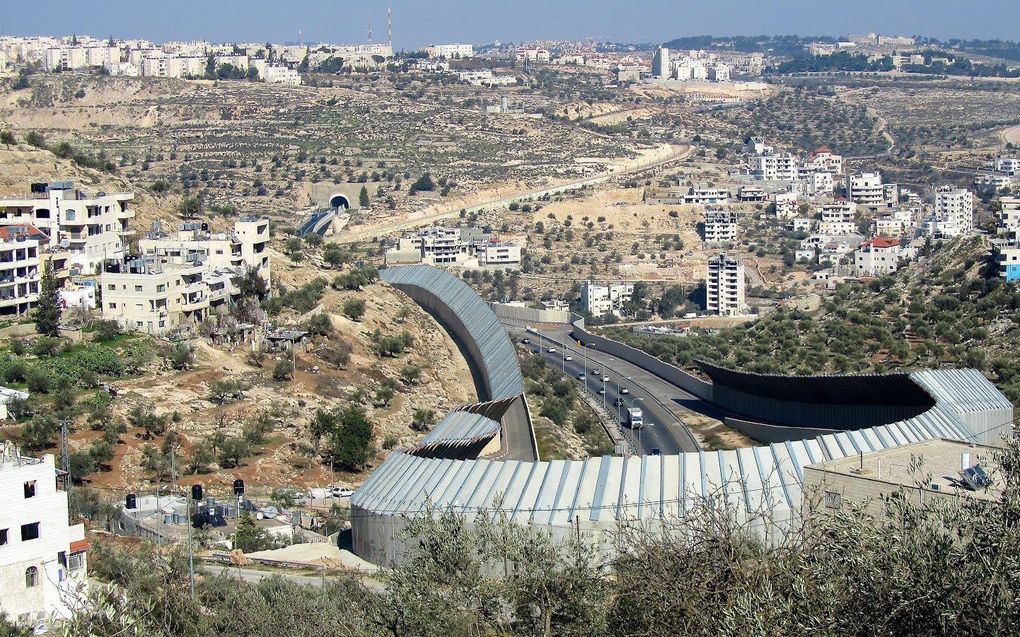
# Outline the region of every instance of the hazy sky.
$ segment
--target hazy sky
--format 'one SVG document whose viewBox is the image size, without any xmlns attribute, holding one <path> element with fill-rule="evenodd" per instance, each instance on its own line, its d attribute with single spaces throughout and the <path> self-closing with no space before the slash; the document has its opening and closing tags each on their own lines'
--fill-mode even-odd
<svg viewBox="0 0 1020 637">
<path fill-rule="evenodd" d="M 601 40 L 636 42 L 659 42 L 686 35 L 765 34 L 836 35 L 873 32 L 943 37 L 1020 39 L 1020 0 L 498 0 L 393 0 L 395 48 L 414 48 L 433 42 L 489 43 L 494 40 L 573 39 L 592 37 Z M 296 41 L 301 29 L 305 41 L 364 42 L 371 22 L 375 41 L 385 41 L 386 0 L 200 0 L 0 0 L 0 35 L 84 34 L 156 40 L 199 39 L 214 41 Z"/>
</svg>

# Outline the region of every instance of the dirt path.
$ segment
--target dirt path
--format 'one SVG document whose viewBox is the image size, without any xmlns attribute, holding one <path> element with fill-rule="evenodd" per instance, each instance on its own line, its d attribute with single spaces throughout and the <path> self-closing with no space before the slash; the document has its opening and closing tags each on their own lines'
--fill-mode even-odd
<svg viewBox="0 0 1020 637">
<path fill-rule="evenodd" d="M 442 208 L 432 207 L 413 214 L 399 217 L 381 224 L 351 227 L 348 231 L 334 238 L 339 242 L 346 243 L 368 240 L 411 228 L 418 227 L 446 219 L 457 217 L 462 209 L 471 212 L 487 208 L 501 207 L 517 201 L 565 192 L 604 182 L 614 177 L 642 171 L 687 158 L 693 151 L 692 147 L 668 145 L 649 156 L 639 157 L 620 165 L 616 169 L 600 175 L 584 179 L 559 183 L 539 189 L 530 189 L 520 186 L 498 187 L 482 193 L 496 193 L 493 198 L 478 197 L 469 208 L 464 198 L 445 203 Z"/>
<path fill-rule="evenodd" d="M 1015 146 L 1020 146 L 1020 126 L 1014 126 L 1005 130 L 1000 134 L 1005 143 L 1009 143 Z"/>
</svg>

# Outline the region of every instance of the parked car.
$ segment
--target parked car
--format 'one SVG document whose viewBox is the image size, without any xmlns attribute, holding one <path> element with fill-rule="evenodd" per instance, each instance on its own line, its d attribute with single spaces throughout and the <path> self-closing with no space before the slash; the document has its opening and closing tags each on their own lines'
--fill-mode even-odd
<svg viewBox="0 0 1020 637">
<path fill-rule="evenodd" d="M 330 488 L 330 492 L 333 497 L 338 498 L 347 498 L 352 497 L 355 490 L 347 487 L 335 486 Z"/>
</svg>

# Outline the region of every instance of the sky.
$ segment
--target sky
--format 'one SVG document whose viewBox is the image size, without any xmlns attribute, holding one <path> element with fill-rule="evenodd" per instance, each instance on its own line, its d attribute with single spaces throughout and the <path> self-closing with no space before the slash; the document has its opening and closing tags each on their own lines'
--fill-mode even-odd
<svg viewBox="0 0 1020 637">
<path fill-rule="evenodd" d="M 754 35 L 761 34 L 840 35 L 874 32 L 892 35 L 920 35 L 942 37 L 1020 39 L 1020 0 L 498 0 L 392 0 L 394 43 L 396 49 L 414 49 L 432 43 L 482 43 L 536 40 L 594 38 L 601 41 L 656 43 L 687 35 Z M 155 0 L 0 0 L 0 35 L 56 35 L 87 34 L 99 37 L 142 38 L 155 41 L 180 40 L 297 42 L 300 30 L 304 42 L 358 43 L 367 41 L 368 24 L 372 24 L 374 42 L 386 41 L 386 0 Z"/>
</svg>

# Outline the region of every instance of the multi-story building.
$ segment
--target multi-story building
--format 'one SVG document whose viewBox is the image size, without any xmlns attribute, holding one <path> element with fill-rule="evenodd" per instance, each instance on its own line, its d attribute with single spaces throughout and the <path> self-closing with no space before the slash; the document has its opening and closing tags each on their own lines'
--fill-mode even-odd
<svg viewBox="0 0 1020 637">
<path fill-rule="evenodd" d="M 708 79 L 717 82 L 728 82 L 730 79 L 730 68 L 727 64 L 722 63 L 718 63 L 708 68 Z"/>
<path fill-rule="evenodd" d="M 996 270 L 998 275 L 1010 283 L 1020 281 L 1020 244 L 1014 239 L 997 239 L 992 241 L 992 259 L 996 266 Z"/>
<path fill-rule="evenodd" d="M 270 240 L 269 219 L 255 216 L 245 216 L 235 222 L 233 233 L 210 233 L 207 223 L 191 222 L 182 224 L 177 231 L 168 233 L 155 230 L 137 242 L 142 257 L 156 257 L 162 264 L 208 266 L 214 268 L 255 269 L 267 284 L 272 284 L 268 248 Z"/>
<path fill-rule="evenodd" d="M 683 199 L 683 203 L 688 204 L 715 205 L 719 205 L 728 203 L 732 193 L 727 189 L 723 188 L 701 187 L 696 186 L 690 188 Z"/>
<path fill-rule="evenodd" d="M 857 206 L 855 202 L 842 201 L 837 203 L 823 206 L 821 210 L 821 220 L 819 226 L 819 232 L 824 235 L 839 236 L 854 234 L 858 231 L 858 225 L 856 221 Z"/>
<path fill-rule="evenodd" d="M 899 261 L 902 253 L 899 242 L 881 237 L 877 237 L 861 244 L 855 254 L 855 272 L 858 277 L 875 277 L 894 273 L 898 268 Z"/>
<path fill-rule="evenodd" d="M 67 617 L 87 591 L 87 547 L 83 524 L 69 525 L 67 494 L 60 486 L 53 455 L 48 454 L 40 458 L 21 456 L 14 445 L 9 442 L 4 444 L 0 464 L 0 549 L 0 614 L 5 614 L 10 620 L 31 625 L 51 616 Z"/>
<path fill-rule="evenodd" d="M 24 315 L 37 305 L 40 288 L 43 265 L 50 238 L 43 232 L 30 224 L 0 226 L 0 316 Z"/>
<path fill-rule="evenodd" d="M 704 234 L 704 241 L 708 244 L 726 243 L 735 241 L 737 237 L 737 214 L 734 210 L 728 209 L 709 209 L 705 211 Z"/>
<path fill-rule="evenodd" d="M 469 243 L 463 239 L 461 231 L 455 228 L 448 228 L 436 227 L 427 229 L 400 238 L 394 255 L 413 255 L 418 258 L 416 262 L 431 265 L 454 265 L 466 263 L 471 256 Z"/>
<path fill-rule="evenodd" d="M 870 207 L 879 207 L 886 204 L 886 192 L 880 173 L 863 173 L 855 175 L 848 175 L 846 179 L 847 198 L 854 202 Z"/>
<path fill-rule="evenodd" d="M 655 78 L 662 79 L 670 79 L 672 71 L 670 61 L 670 50 L 665 47 L 658 47 L 654 53 L 652 63 L 652 74 Z"/>
<path fill-rule="evenodd" d="M 105 319 L 114 320 L 125 329 L 161 335 L 180 327 L 197 325 L 210 314 L 211 302 L 209 286 L 203 275 L 209 270 L 201 264 L 182 265 L 161 263 L 155 256 L 140 258 L 127 257 L 123 262 L 109 262 L 100 276 L 102 295 L 102 313 Z"/>
<path fill-rule="evenodd" d="M 506 269 L 518 267 L 522 259 L 522 248 L 516 244 L 504 242 L 485 242 L 476 246 L 475 253 L 480 267 L 502 268 Z"/>
<path fill-rule="evenodd" d="M 1001 197 L 999 200 L 1000 206 L 1000 210 L 995 213 L 997 226 L 996 233 L 1000 235 L 1004 235 L 1016 237 L 1020 229 L 1020 198 L 1014 197 Z"/>
<path fill-rule="evenodd" d="M 48 70 L 54 70 L 67 71 L 88 68 L 104 67 L 110 64 L 116 64 L 121 62 L 121 51 L 118 46 L 98 45 L 91 46 L 65 46 L 46 49 L 45 58 L 45 65 Z"/>
<path fill-rule="evenodd" d="M 63 248 L 68 254 L 68 265 L 74 273 L 93 274 L 104 260 L 122 258 L 126 252 L 128 238 L 135 232 L 129 228 L 129 221 L 136 215 L 129 205 L 134 193 L 100 193 L 89 195 L 75 188 L 71 181 L 48 184 L 33 184 L 31 194 L 22 198 L 0 199 L 0 225 L 33 225 L 50 237 L 50 246 Z"/>
<path fill-rule="evenodd" d="M 971 191 L 964 189 L 957 189 L 950 186 L 945 186 L 938 189 L 935 196 L 935 214 L 940 218 L 957 227 L 961 235 L 969 235 L 973 233 L 974 227 L 973 219 L 974 215 L 974 196 Z"/>
<path fill-rule="evenodd" d="M 429 45 L 425 50 L 429 58 L 436 59 L 453 59 L 470 58 L 474 56 L 474 50 L 472 44 L 443 44 L 439 45 Z"/>
<path fill-rule="evenodd" d="M 798 196 L 796 192 L 784 192 L 773 195 L 773 201 L 775 212 L 777 219 L 790 219 L 797 215 L 798 211 Z"/>
<path fill-rule="evenodd" d="M 832 152 L 828 146 L 823 146 L 814 151 L 805 166 L 807 167 L 826 171 L 836 175 L 841 175 L 843 172 L 843 157 Z"/>
<path fill-rule="evenodd" d="M 632 299 L 634 288 L 633 284 L 621 284 L 599 285 L 587 280 L 581 290 L 581 305 L 592 317 L 597 318 L 611 313 L 622 317 L 624 304 Z"/>
<path fill-rule="evenodd" d="M 214 62 L 216 67 L 218 68 L 222 65 L 227 64 L 246 72 L 249 67 L 249 57 L 245 54 L 233 54 L 229 55 L 220 55 L 214 56 Z"/>
<path fill-rule="evenodd" d="M 708 264 L 706 280 L 707 300 L 707 310 L 709 314 L 729 316 L 745 313 L 745 296 L 744 265 L 739 260 L 724 253 L 721 253 L 708 259 Z"/>
<path fill-rule="evenodd" d="M 995 159 L 993 166 L 994 170 L 1009 175 L 1015 175 L 1020 174 L 1020 158 L 1004 156 L 1000 156 Z"/>
<path fill-rule="evenodd" d="M 799 159 L 791 153 L 772 153 L 757 156 L 753 158 L 753 173 L 759 179 L 767 181 L 792 181 L 798 178 L 799 170 Z"/>
</svg>

